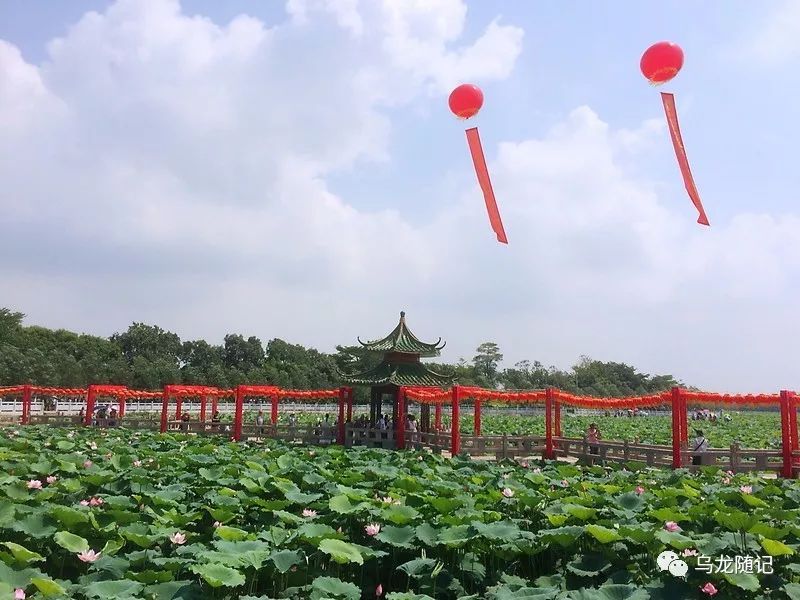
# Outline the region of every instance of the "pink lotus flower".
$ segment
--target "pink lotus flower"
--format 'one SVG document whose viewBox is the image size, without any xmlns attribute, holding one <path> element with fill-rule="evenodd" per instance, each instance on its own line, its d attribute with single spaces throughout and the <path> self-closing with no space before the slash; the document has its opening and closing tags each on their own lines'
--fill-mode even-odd
<svg viewBox="0 0 800 600">
<path fill-rule="evenodd" d="M 753 490 L 752 486 L 748 485 L 743 485 L 739 488 L 741 493 L 746 494 L 752 494 L 752 490 Z"/>
<path fill-rule="evenodd" d="M 26 596 L 25 590 L 21 588 L 17 588 L 14 593 L 14 600 L 25 600 Z"/>
<path fill-rule="evenodd" d="M 377 598 L 380 598 L 383 594 L 383 589 L 381 584 L 378 584 L 375 590 L 375 594 Z"/>
<path fill-rule="evenodd" d="M 134 460 L 133 462 L 133 466 L 136 467 L 141 467 L 142 463 L 141 460 Z"/>
<path fill-rule="evenodd" d="M 701 589 L 702 592 L 710 596 L 712 596 L 718 593 L 718 589 L 710 582 L 707 582 Z"/>
<path fill-rule="evenodd" d="M 568 480 L 565 479 L 561 481 L 561 485 L 564 487 L 568 487 L 569 485 L 569 484 Z"/>
<path fill-rule="evenodd" d="M 727 472 L 726 470 L 726 474 L 729 476 L 734 476 L 734 472 L 732 470 L 728 470 Z"/>
<path fill-rule="evenodd" d="M 529 464 L 527 461 L 523 461 L 522 460 L 521 465 L 523 468 L 528 468 Z"/>
<path fill-rule="evenodd" d="M 176 532 L 168 538 L 176 545 L 181 545 L 185 543 L 186 541 L 186 537 L 183 533 L 179 532 Z"/>
<path fill-rule="evenodd" d="M 682 553 L 684 557 L 694 556 L 698 556 L 698 551 L 695 549 L 690 549 L 686 548 Z"/>
<path fill-rule="evenodd" d="M 85 506 L 89 506 L 89 501 L 85 500 L 81 500 L 80 503 L 80 505 Z"/>
<path fill-rule="evenodd" d="M 221 526 L 221 522 L 219 521 L 215 521 L 212 526 L 216 528 Z"/>
<path fill-rule="evenodd" d="M 94 550 L 88 549 L 90 550 L 85 550 L 78 554 L 78 557 L 81 561 L 89 563 L 94 562 L 99 559 L 102 553 L 98 552 L 96 554 Z"/>
<path fill-rule="evenodd" d="M 373 524 L 369 524 L 365 527 L 365 531 L 368 536 L 373 536 L 377 535 L 380 531 L 381 528 L 379 524 L 371 523 Z"/>
<path fill-rule="evenodd" d="M 85 460 L 83 464 L 84 468 L 89 469 L 93 464 L 91 460 Z"/>
<path fill-rule="evenodd" d="M 56 482 L 58 478 L 55 476 L 51 475 L 46 478 L 46 480 L 48 484 L 52 484 Z"/>
<path fill-rule="evenodd" d="M 723 484 L 727 485 L 731 483 L 731 479 L 728 477 L 727 477 L 722 480 L 723 482 Z"/>
<path fill-rule="evenodd" d="M 665 524 L 664 529 L 668 531 L 669 532 L 676 532 L 681 531 L 681 529 L 679 525 L 675 522 L 671 521 L 667 521 Z"/>
<path fill-rule="evenodd" d="M 27 483 L 27 488 L 30 489 L 37 489 L 37 490 L 42 488 L 42 482 L 39 480 L 29 480 Z"/>
<path fill-rule="evenodd" d="M 104 502 L 102 498 L 98 497 L 94 497 L 90 499 L 89 504 L 91 506 L 100 506 L 105 503 Z"/>
<path fill-rule="evenodd" d="M 641 495 L 645 492 L 645 488 L 641 486 L 637 486 L 635 489 L 635 493 L 638 495 Z"/>
<path fill-rule="evenodd" d="M 317 516 L 317 511 L 309 509 L 304 509 L 302 512 L 302 516 L 308 518 L 313 518 Z"/>
<path fill-rule="evenodd" d="M 514 496 L 514 491 L 507 487 L 502 490 L 503 497 L 504 495 L 506 498 L 510 498 Z"/>
</svg>

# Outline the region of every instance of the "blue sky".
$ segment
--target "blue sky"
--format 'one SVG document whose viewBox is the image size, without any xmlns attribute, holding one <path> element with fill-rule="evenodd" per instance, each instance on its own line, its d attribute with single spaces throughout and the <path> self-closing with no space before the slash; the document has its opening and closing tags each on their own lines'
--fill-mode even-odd
<svg viewBox="0 0 800 600">
<path fill-rule="evenodd" d="M 0 205 L 19 238 L 6 238 L 0 272 L 10 284 L 3 301 L 28 314 L 30 322 L 109 334 L 136 320 L 152 320 L 187 337 L 218 339 L 228 331 L 284 338 L 324 348 L 388 331 L 403 307 L 422 337 L 446 337 L 451 359 L 466 356 L 484 339 L 497 340 L 510 363 L 526 358 L 565 367 L 582 355 L 632 363 L 649 372 L 671 372 L 693 384 L 734 392 L 800 387 L 795 370 L 800 326 L 794 312 L 800 258 L 790 241 L 797 238 L 799 177 L 793 164 L 798 76 L 791 67 L 800 47 L 800 13 L 791 2 L 468 2 L 465 19 L 457 0 L 418 4 L 348 0 L 235 1 L 51 2 L 0 0 L 0 39 L 8 43 L 0 64 L 0 103 L 8 116 L 6 146 L 0 146 L 0 174 L 8 180 Z M 684 69 L 665 89 L 675 92 L 688 154 L 712 228 L 700 228 L 679 176 L 657 93 L 638 73 L 639 55 L 649 44 L 664 39 L 677 41 L 687 54 Z M 511 244 L 506 248 L 494 244 L 470 166 L 462 124 L 447 112 L 447 91 L 463 79 L 480 84 L 487 100 L 477 119 Z M 40 232 L 49 232 L 45 244 L 31 241 Z"/>
</svg>

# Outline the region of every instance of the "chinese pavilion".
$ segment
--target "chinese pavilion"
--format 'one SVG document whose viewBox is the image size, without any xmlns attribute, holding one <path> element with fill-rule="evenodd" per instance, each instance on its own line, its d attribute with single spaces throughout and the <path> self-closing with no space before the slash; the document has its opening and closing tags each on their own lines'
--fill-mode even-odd
<svg viewBox="0 0 800 600">
<path fill-rule="evenodd" d="M 439 373 L 429 368 L 420 362 L 421 357 L 437 357 L 445 345 L 440 338 L 434 343 L 421 342 L 408 328 L 405 320 L 405 313 L 401 311 L 399 323 L 391 333 L 379 340 L 367 342 L 358 341 L 368 352 L 383 353 L 383 359 L 377 366 L 365 372 L 353 374 L 342 374 L 343 381 L 351 385 L 371 386 L 370 407 L 370 423 L 374 424 L 381 413 L 384 400 L 388 396 L 393 408 L 393 417 L 397 423 L 398 398 L 400 386 L 427 387 L 451 387 L 454 382 L 454 376 Z M 428 429 L 429 421 L 427 406 L 423 406 L 423 411 L 420 425 L 423 431 Z"/>
</svg>

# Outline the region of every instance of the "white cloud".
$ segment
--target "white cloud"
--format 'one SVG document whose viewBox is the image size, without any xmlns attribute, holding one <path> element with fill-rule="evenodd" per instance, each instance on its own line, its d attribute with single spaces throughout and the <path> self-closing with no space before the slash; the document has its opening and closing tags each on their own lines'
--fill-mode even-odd
<svg viewBox="0 0 800 600">
<path fill-rule="evenodd" d="M 766 5 L 772 8 L 753 36 L 744 46 L 744 54 L 755 58 L 761 62 L 775 65 L 788 63 L 797 57 L 800 53 L 800 4 L 795 0 L 783 0 L 782 2 Z"/>
<path fill-rule="evenodd" d="M 4 302 L 30 314 L 33 322 L 109 333 L 136 319 L 156 322 L 187 337 L 218 339 L 229 330 L 284 338 L 325 348 L 385 332 L 403 307 L 420 337 L 445 337 L 454 359 L 488 338 L 498 341 L 510 361 L 528 357 L 567 366 L 581 354 L 629 362 L 652 372 L 672 372 L 692 383 L 736 391 L 791 387 L 800 325 L 794 315 L 800 271 L 800 249 L 787 241 L 800 225 L 797 215 L 742 215 L 708 229 L 695 225 L 692 206 L 677 184 L 675 196 L 659 197 L 654 184 L 634 176 L 628 167 L 656 143 L 667 144 L 660 121 L 647 121 L 633 130 L 614 129 L 588 107 L 578 107 L 541 139 L 513 140 L 485 149 L 511 245 L 496 244 L 472 173 L 465 172 L 461 190 L 426 225 L 413 226 L 400 210 L 360 211 L 330 190 L 329 176 L 389 158 L 390 106 L 437 94 L 436 103 L 455 81 L 506 78 L 521 50 L 522 30 L 492 21 L 477 40 L 462 41 L 467 11 L 462 2 L 289 1 L 289 20 L 270 29 L 254 18 L 240 17 L 225 26 L 181 13 L 178 2 L 121 0 L 104 14 L 88 14 L 50 47 L 50 60 L 38 67 L 26 63 L 12 45 L 0 45 L 0 209 L 8 222 L 0 239 L 0 269 Z"/>
</svg>

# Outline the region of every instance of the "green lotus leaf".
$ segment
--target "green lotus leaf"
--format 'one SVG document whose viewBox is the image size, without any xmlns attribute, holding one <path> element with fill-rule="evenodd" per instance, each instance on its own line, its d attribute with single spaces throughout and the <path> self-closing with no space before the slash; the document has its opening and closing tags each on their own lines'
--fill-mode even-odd
<svg viewBox="0 0 800 600">
<path fill-rule="evenodd" d="M 5 542 L 2 544 L 9 549 L 14 559 L 19 563 L 26 565 L 32 562 L 37 562 L 45 560 L 43 556 L 36 552 L 31 551 L 21 545 L 11 542 Z"/>
<path fill-rule="evenodd" d="M 196 573 L 209 585 L 214 588 L 223 587 L 236 587 L 244 584 L 246 581 L 245 577 L 239 571 L 223 565 L 215 564 L 204 564 L 202 565 L 193 565 L 191 568 L 192 572 Z"/>
<path fill-rule="evenodd" d="M 66 531 L 58 531 L 53 537 L 54 541 L 60 546 L 73 553 L 80 553 L 90 549 L 89 543 L 85 538 L 78 536 Z"/>
<path fill-rule="evenodd" d="M 411 542 L 415 536 L 415 530 L 412 526 L 397 527 L 389 525 L 383 527 L 379 533 L 375 536 L 378 540 L 393 546 L 409 548 L 413 548 Z"/>
<path fill-rule="evenodd" d="M 140 583 L 131 580 L 123 579 L 124 580 L 103 581 L 95 582 L 87 585 L 83 592 L 87 597 L 94 598 L 111 598 L 118 599 L 137 598 L 139 592 L 143 590 L 144 586 Z"/>
<path fill-rule="evenodd" d="M 343 564 L 350 563 L 363 564 L 364 560 L 361 554 L 353 545 L 338 539 L 323 539 L 319 545 L 319 550 L 329 555 L 338 563 Z"/>
<path fill-rule="evenodd" d="M 319 600 L 331 598 L 346 600 L 360 600 L 361 596 L 361 591 L 357 586 L 351 583 L 345 582 L 337 578 L 329 577 L 317 577 L 312 583 L 312 600 Z"/>
</svg>

